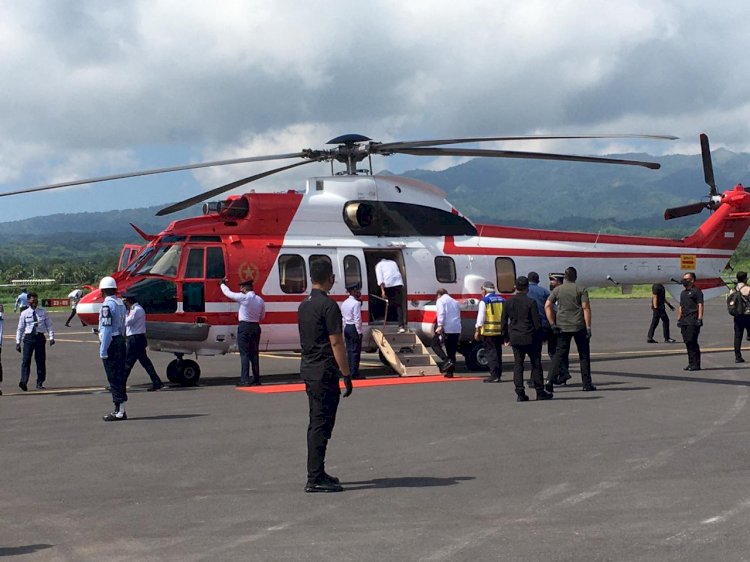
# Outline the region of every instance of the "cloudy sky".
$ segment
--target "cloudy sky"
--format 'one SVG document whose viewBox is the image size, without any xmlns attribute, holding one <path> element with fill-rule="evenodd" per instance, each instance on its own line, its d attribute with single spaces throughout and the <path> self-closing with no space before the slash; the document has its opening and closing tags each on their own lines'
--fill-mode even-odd
<svg viewBox="0 0 750 562">
<path fill-rule="evenodd" d="M 747 29 L 750 12 L 747 1 L 701 1 L 469 0 L 317 1 L 191 0 L 0 0 L 0 192 L 62 181 L 193 162 L 321 148 L 328 139 L 354 131 L 382 141 L 448 137 L 552 133 L 660 133 L 681 136 L 677 142 L 505 143 L 501 147 L 589 154 L 632 151 L 698 153 L 698 133 L 709 132 L 712 146 L 750 152 L 750 35 Z M 0 221 L 67 211 L 137 207 L 172 202 L 276 165 L 236 166 L 150 177 L 0 199 Z M 265 181 L 258 187 L 277 190 L 302 187 L 305 176 L 326 174 L 328 165 L 312 164 Z M 375 161 L 375 170 L 447 167 L 456 162 L 406 157 Z"/>
</svg>

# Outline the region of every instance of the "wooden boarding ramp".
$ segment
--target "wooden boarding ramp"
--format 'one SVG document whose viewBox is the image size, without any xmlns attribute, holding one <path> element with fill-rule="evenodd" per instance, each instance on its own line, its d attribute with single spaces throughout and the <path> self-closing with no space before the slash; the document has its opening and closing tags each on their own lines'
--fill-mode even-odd
<svg viewBox="0 0 750 562">
<path fill-rule="evenodd" d="M 439 374 L 437 364 L 414 332 L 398 333 L 397 327 L 379 329 L 371 328 L 372 336 L 382 355 L 399 376 L 409 377 L 414 376 L 434 375 Z"/>
</svg>

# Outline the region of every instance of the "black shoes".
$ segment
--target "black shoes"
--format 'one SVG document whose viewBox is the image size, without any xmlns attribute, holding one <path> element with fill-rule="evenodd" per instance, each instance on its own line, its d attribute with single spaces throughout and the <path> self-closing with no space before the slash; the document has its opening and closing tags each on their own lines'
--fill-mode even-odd
<svg viewBox="0 0 750 562">
<path fill-rule="evenodd" d="M 160 381 L 157 383 L 153 383 L 151 387 L 147 389 L 147 392 L 152 392 L 157 391 L 164 387 L 164 383 Z"/>
<path fill-rule="evenodd" d="M 654 344 L 658 343 L 657 341 L 652 338 L 646 339 L 647 343 Z"/>
<path fill-rule="evenodd" d="M 561 375 L 556 378 L 553 382 L 554 385 L 563 386 L 567 386 L 567 381 L 573 377 L 569 374 L 565 374 L 567 375 Z"/>
<path fill-rule="evenodd" d="M 701 370 L 701 368 L 697 366 L 688 365 L 688 366 L 683 369 L 683 370 L 688 371 L 697 371 Z"/>
<path fill-rule="evenodd" d="M 105 422 L 123 421 L 128 419 L 126 412 L 121 415 L 120 415 L 116 412 L 112 412 L 102 417 Z"/>
<path fill-rule="evenodd" d="M 536 399 L 539 400 L 551 400 L 554 398 L 554 394 L 547 392 L 544 390 L 539 390 L 541 391 L 537 391 L 537 395 Z"/>
<path fill-rule="evenodd" d="M 486 377 L 483 381 L 485 383 L 500 383 L 501 381 L 500 377 L 496 377 L 488 376 L 490 377 Z"/>
<path fill-rule="evenodd" d="M 446 373 L 442 376 L 445 378 L 454 378 L 454 377 L 453 373 L 452 373 L 448 372 L 450 373 Z"/>
<path fill-rule="evenodd" d="M 22 391 L 26 392 L 28 391 L 27 384 L 23 382 L 19 382 L 19 387 Z"/>
<path fill-rule="evenodd" d="M 735 363 L 744 363 L 745 361 L 742 357 L 739 357 L 735 358 Z"/>
<path fill-rule="evenodd" d="M 236 384 L 236 387 L 248 387 L 252 385 L 248 382 L 240 382 Z"/>
<path fill-rule="evenodd" d="M 70 324 L 68 323 L 65 324 L 66 327 L 70 327 Z"/>
<path fill-rule="evenodd" d="M 317 482 L 308 482 L 305 487 L 305 493 L 330 493 L 341 492 L 345 489 L 340 484 L 333 480 L 324 479 Z"/>
<path fill-rule="evenodd" d="M 454 362 L 450 360 L 446 360 L 439 365 L 439 370 L 441 373 L 445 373 L 451 369 L 455 366 Z"/>
<path fill-rule="evenodd" d="M 598 389 L 592 384 L 584 384 L 582 387 L 582 391 L 595 391 Z"/>
<path fill-rule="evenodd" d="M 670 338 L 666 338 L 668 339 L 665 339 L 665 343 L 677 343 L 675 339 Z"/>
<path fill-rule="evenodd" d="M 36 390 L 46 390 L 46 388 L 42 385 L 44 384 L 37 384 L 36 386 Z"/>
<path fill-rule="evenodd" d="M 518 394 L 516 400 L 518 402 L 524 402 L 529 401 L 529 396 L 524 393 L 522 394 Z"/>
<path fill-rule="evenodd" d="M 340 484 L 340 482 L 339 478 L 331 475 L 325 472 L 323 478 L 328 481 L 336 484 Z"/>
<path fill-rule="evenodd" d="M 544 386 L 544 390 L 548 393 L 550 394 L 554 394 L 554 387 L 552 382 L 547 382 Z"/>
<path fill-rule="evenodd" d="M 249 384 L 249 386 L 261 386 L 261 384 L 260 380 L 255 380 L 254 378 Z"/>
</svg>

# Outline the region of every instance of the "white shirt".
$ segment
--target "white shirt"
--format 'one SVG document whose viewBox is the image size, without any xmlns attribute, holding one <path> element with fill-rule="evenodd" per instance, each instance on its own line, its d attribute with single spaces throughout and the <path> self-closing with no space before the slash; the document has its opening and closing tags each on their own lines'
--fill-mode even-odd
<svg viewBox="0 0 750 562">
<path fill-rule="evenodd" d="M 81 299 L 82 295 L 82 290 L 80 289 L 74 289 L 69 293 L 68 298 L 70 299 L 71 303 L 71 307 L 73 307 L 74 308 L 78 301 Z"/>
<path fill-rule="evenodd" d="M 46 310 L 40 307 L 33 309 L 29 307 L 20 314 L 16 337 L 16 344 L 20 344 L 24 335 L 31 334 L 36 325 L 36 333 L 41 334 L 47 332 L 50 340 L 54 340 L 54 332 L 51 320 Z M 36 314 L 37 322 L 34 321 L 34 314 Z"/>
<path fill-rule="evenodd" d="M 131 307 L 125 319 L 126 336 L 129 336 L 146 333 L 146 316 L 145 311 L 140 304 L 134 303 Z"/>
<path fill-rule="evenodd" d="M 342 321 L 344 326 L 348 324 L 355 326 L 358 334 L 362 334 L 361 303 L 362 302 L 351 295 L 341 304 Z"/>
<path fill-rule="evenodd" d="M 485 319 L 486 311 L 486 304 L 484 300 L 480 300 L 478 305 L 477 316 L 475 327 L 478 329 L 483 327 Z"/>
<path fill-rule="evenodd" d="M 252 291 L 245 293 L 236 293 L 230 290 L 227 286 L 222 283 L 220 287 L 224 295 L 240 304 L 238 315 L 239 322 L 254 322 L 258 323 L 262 321 L 265 315 L 265 304 L 262 298 L 257 295 Z"/>
<path fill-rule="evenodd" d="M 445 294 L 436 300 L 437 310 L 437 323 L 438 327 L 442 327 L 443 331 L 447 334 L 452 334 L 461 333 L 461 312 L 459 303 L 448 294 Z"/>
<path fill-rule="evenodd" d="M 399 268 L 395 261 L 386 259 L 384 259 L 376 264 L 375 271 L 378 285 L 384 284 L 386 287 L 403 286 L 403 280 Z"/>
</svg>

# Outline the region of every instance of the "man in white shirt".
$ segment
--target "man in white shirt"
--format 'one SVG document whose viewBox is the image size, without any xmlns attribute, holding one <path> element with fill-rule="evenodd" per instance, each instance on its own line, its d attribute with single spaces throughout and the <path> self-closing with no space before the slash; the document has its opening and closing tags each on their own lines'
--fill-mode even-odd
<svg viewBox="0 0 750 562">
<path fill-rule="evenodd" d="M 398 264 L 394 261 L 383 257 L 376 265 L 375 270 L 377 282 L 380 287 L 382 298 L 387 300 L 390 307 L 396 310 L 399 329 L 399 333 L 406 332 L 406 324 L 403 306 L 404 295 L 403 294 L 403 279 Z"/>
<path fill-rule="evenodd" d="M 46 339 L 43 333 L 48 333 L 51 347 L 55 344 L 54 331 L 51 320 L 46 310 L 38 306 L 38 295 L 32 291 L 28 295 L 28 308 L 24 309 L 19 318 L 16 336 L 16 349 L 20 354 L 22 351 L 21 378 L 18 386 L 26 393 L 27 385 L 30 374 L 30 368 L 32 355 L 35 359 L 37 374 L 36 390 L 45 390 L 44 383 L 46 379 Z"/>
<path fill-rule="evenodd" d="M 259 370 L 259 344 L 261 333 L 260 323 L 265 315 L 265 304 L 262 298 L 254 293 L 254 280 L 250 279 L 240 282 L 240 293 L 233 292 L 228 288 L 226 279 L 221 282 L 220 288 L 225 296 L 239 303 L 237 339 L 238 348 L 241 358 L 241 372 L 240 381 L 237 386 L 261 386 Z M 251 382 L 249 376 L 250 364 L 252 364 L 253 378 Z"/>
<path fill-rule="evenodd" d="M 453 378 L 459 337 L 461 332 L 461 312 L 459 303 L 448 294 L 446 289 L 440 287 L 437 291 L 436 310 L 437 314 L 435 332 L 430 346 L 442 361 L 439 368 L 446 378 Z"/>
<path fill-rule="evenodd" d="M 25 287 L 21 289 L 21 293 L 17 297 L 14 308 L 14 312 L 20 308 L 20 312 L 22 312 L 28 308 L 28 295 L 27 290 Z"/>
<path fill-rule="evenodd" d="M 126 335 L 125 376 L 126 382 L 136 362 L 140 363 L 150 377 L 152 385 L 147 391 L 157 391 L 165 385 L 158 375 L 152 362 L 147 354 L 148 343 L 146 336 L 146 314 L 144 309 L 137 301 L 136 295 L 132 293 L 122 293 L 122 299 L 128 311 L 125 321 Z"/>
<path fill-rule="evenodd" d="M 81 300 L 83 293 L 82 288 L 76 287 L 69 293 L 68 297 L 70 301 L 71 308 L 71 312 L 65 324 L 66 327 L 70 327 L 70 322 L 76 314 L 76 309 L 77 303 Z M 82 320 L 80 325 L 85 326 L 84 322 Z"/>
<path fill-rule="evenodd" d="M 361 355 L 362 341 L 361 295 L 361 285 L 358 283 L 346 286 L 349 296 L 341 305 L 342 321 L 344 328 L 344 337 L 347 354 L 348 363 L 352 379 L 362 379 L 366 378 L 360 372 L 359 368 Z"/>
</svg>

